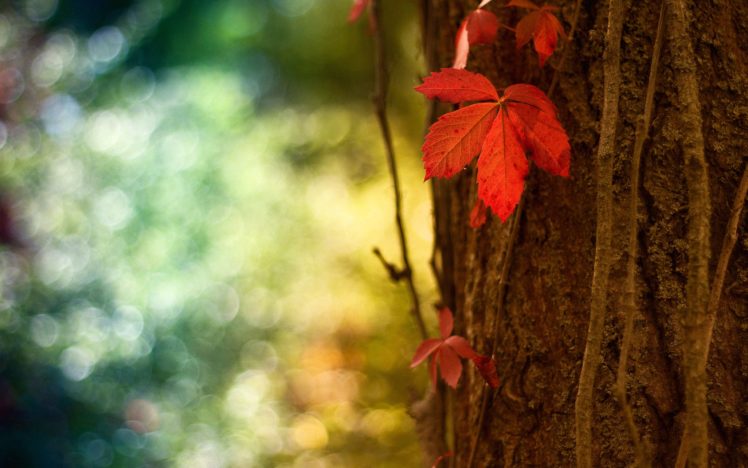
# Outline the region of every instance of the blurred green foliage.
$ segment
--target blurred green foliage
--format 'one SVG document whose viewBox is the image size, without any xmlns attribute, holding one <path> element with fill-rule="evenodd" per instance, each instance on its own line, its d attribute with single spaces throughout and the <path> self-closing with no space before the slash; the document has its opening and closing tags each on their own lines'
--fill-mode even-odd
<svg viewBox="0 0 748 468">
<path fill-rule="evenodd" d="M 0 466 L 416 466 L 421 460 L 406 405 L 426 384 L 423 374 L 406 369 L 417 339 L 403 290 L 390 284 L 370 250 L 376 244 L 392 259 L 397 258 L 390 186 L 368 97 L 371 87 L 370 39 L 365 24 L 346 25 L 347 2 L 315 2 L 311 0 L 133 1 L 19 0 L 0 14 L 0 389 Z M 426 267 L 431 245 L 430 207 L 418 156 L 422 101 L 410 91 L 417 73 L 417 23 L 412 2 L 391 2 L 387 15 L 392 54 L 394 123 L 405 185 L 405 207 L 417 275 L 426 304 L 433 300 Z"/>
</svg>

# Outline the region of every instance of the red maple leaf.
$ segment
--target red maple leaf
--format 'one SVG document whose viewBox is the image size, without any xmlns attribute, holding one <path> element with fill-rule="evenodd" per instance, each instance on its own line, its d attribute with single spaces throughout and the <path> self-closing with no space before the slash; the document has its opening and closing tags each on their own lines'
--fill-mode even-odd
<svg viewBox="0 0 748 468">
<path fill-rule="evenodd" d="M 567 134 L 557 119 L 555 106 L 539 88 L 526 84 L 518 84 L 507 87 L 501 97 L 485 76 L 464 70 L 444 69 L 430 74 L 416 90 L 431 98 L 454 103 L 468 101 L 492 101 L 473 104 L 443 115 L 431 127 L 422 148 L 426 179 L 433 177 L 451 177 L 471 162 L 476 155 L 480 154 L 478 161 L 478 198 L 505 222 L 519 201 L 524 188 L 524 181 L 529 169 L 525 153 L 530 152 L 533 161 L 542 169 L 554 175 L 569 176 L 570 148 Z"/>
<path fill-rule="evenodd" d="M 538 55 L 541 68 L 546 61 L 553 53 L 556 47 L 558 35 L 565 38 L 565 33 L 563 27 L 558 19 L 552 12 L 557 11 L 557 7 L 545 5 L 540 7 L 528 0 L 511 0 L 507 5 L 533 10 L 522 18 L 516 26 L 516 40 L 517 48 L 521 48 L 533 38 L 534 47 Z"/>
<path fill-rule="evenodd" d="M 496 16 L 492 13 L 479 7 L 479 8 L 471 12 L 462 22 L 455 38 L 455 58 L 453 64 L 453 68 L 461 69 L 465 68 L 471 45 L 480 44 L 490 44 L 495 40 L 500 24 Z"/>
<path fill-rule="evenodd" d="M 472 348 L 466 339 L 460 336 L 451 335 L 453 327 L 453 314 L 448 308 L 442 308 L 439 313 L 439 324 L 441 338 L 432 338 L 424 340 L 418 347 L 413 357 L 410 367 L 414 368 L 430 356 L 429 369 L 432 382 L 436 386 L 437 363 L 441 370 L 441 376 L 448 385 L 455 389 L 462 372 L 462 365 L 460 358 L 472 359 L 479 356 Z"/>
</svg>

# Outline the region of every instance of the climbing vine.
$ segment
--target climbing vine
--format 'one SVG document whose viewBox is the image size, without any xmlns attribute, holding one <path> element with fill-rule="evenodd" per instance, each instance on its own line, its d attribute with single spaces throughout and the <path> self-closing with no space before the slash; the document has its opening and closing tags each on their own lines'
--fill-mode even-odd
<svg viewBox="0 0 748 468">
<path fill-rule="evenodd" d="M 444 409 L 450 386 L 457 389 L 463 370 L 462 359 L 472 361 L 485 380 L 480 393 L 478 414 L 469 417 L 473 428 L 466 466 L 473 467 L 488 407 L 504 384 L 497 374 L 496 354 L 515 244 L 523 224 L 527 186 L 535 168 L 568 179 L 572 166 L 571 144 L 552 99 L 567 58 L 582 4 L 575 0 L 571 23 L 561 22 L 556 5 L 538 5 L 529 0 L 509 0 L 504 4 L 481 0 L 460 19 L 447 61 L 452 67 L 438 69 L 433 46 L 426 41 L 424 48 L 431 71 L 414 90 L 431 100 L 429 128 L 421 148 L 425 179 L 450 179 L 459 174 L 471 173 L 473 181 L 468 189 L 463 178 L 451 186 L 434 184 L 435 201 L 441 187 L 466 198 L 458 207 L 473 206 L 467 219 L 475 234 L 470 241 L 491 231 L 482 229 L 492 213 L 505 225 L 501 252 L 497 252 L 498 286 L 492 293 L 496 312 L 490 316 L 493 333 L 475 347 L 465 338 L 452 334 L 454 319 L 452 311 L 439 305 L 439 338 L 430 338 L 420 314 L 418 295 L 414 288 L 400 208 L 400 191 L 386 110 L 387 77 L 378 0 L 354 0 L 348 19 L 355 22 L 367 12 L 368 25 L 374 39 L 376 54 L 376 90 L 374 101 L 394 186 L 397 224 L 404 266 L 396 267 L 375 250 L 393 281 L 406 280 L 412 297 L 414 315 L 423 339 L 411 361 L 412 368 L 427 361 L 434 390 Z M 612 387 L 632 446 L 635 466 L 650 466 L 656 458 L 646 429 L 636 417 L 627 394 L 629 356 L 634 348 L 635 319 L 642 311 L 637 309 L 637 266 L 639 227 L 640 172 L 647 162 L 642 157 L 650 129 L 660 125 L 654 115 L 658 67 L 665 37 L 671 50 L 665 61 L 677 85 L 670 103 L 678 109 L 678 120 L 684 130 L 678 137 L 684 160 L 684 186 L 688 193 L 687 260 L 682 347 L 685 414 L 676 466 L 707 466 L 709 451 L 706 365 L 715 318 L 748 187 L 748 176 L 744 175 L 737 193 L 712 282 L 709 277 L 712 201 L 699 94 L 697 59 L 688 31 L 690 18 L 684 0 L 662 0 L 653 43 L 641 117 L 634 124 L 628 205 L 624 208 L 616 206 L 616 195 L 625 192 L 617 181 L 626 147 L 621 129 L 632 120 L 619 110 L 619 101 L 630 99 L 621 83 L 627 81 L 621 57 L 629 45 L 625 13 L 634 8 L 625 0 L 609 0 L 599 10 L 603 15 L 593 28 L 600 39 L 594 52 L 604 54 L 595 78 L 602 108 L 599 117 L 595 164 L 594 256 L 590 293 L 589 316 L 578 385 L 574 402 L 574 445 L 577 467 L 593 466 L 593 434 L 597 432 L 595 410 L 607 331 L 606 319 L 617 261 L 615 242 L 623 239 L 622 326 L 617 370 Z M 541 83 L 517 82 L 500 89 L 485 75 L 470 70 L 471 56 L 479 48 L 492 48 L 499 76 L 505 76 L 498 61 L 508 47 L 520 49 L 531 45 L 541 70 L 556 53 L 549 87 Z M 443 295 L 442 304 L 450 303 L 457 313 L 454 295 L 434 259 L 431 264 Z M 519 20 L 512 25 L 502 23 L 496 14 L 505 8 L 517 10 Z M 451 211 L 441 206 L 437 222 L 437 242 L 445 227 L 438 224 Z M 437 101 L 453 106 L 437 119 Z M 453 456 L 444 446 L 434 465 Z M 432 37 L 429 21 L 424 21 L 424 37 Z M 433 2 L 424 2 L 424 18 L 433 6 Z M 451 7 L 441 13 L 454 19 Z M 577 113 L 570 100 L 568 113 Z M 526 77 L 547 75 L 529 72 Z M 446 386 L 437 382 L 439 372 Z"/>
<path fill-rule="evenodd" d="M 513 28 L 500 23 L 494 13 L 483 9 L 492 0 L 484 0 L 462 20 L 456 36 L 453 67 L 431 74 L 416 90 L 429 98 L 455 104 L 475 103 L 443 115 L 432 125 L 422 147 L 425 178 L 449 178 L 459 173 L 478 155 L 478 197 L 470 217 L 470 227 L 479 228 L 487 221 L 487 207 L 505 223 L 514 212 L 511 240 L 504 257 L 503 277 L 507 276 L 522 209 L 522 194 L 531 163 L 552 174 L 569 177 L 571 150 L 566 132 L 558 120 L 556 107 L 545 93 L 534 85 L 521 83 L 509 86 L 499 92 L 486 76 L 465 70 L 471 46 L 494 43 L 501 28 L 514 32 L 517 49 L 522 48 L 532 40 L 541 68 L 555 51 L 559 37 L 566 39 L 565 30 L 554 13 L 558 8 L 546 5 L 541 7 L 528 0 L 510 0 L 505 6 L 530 10 Z M 400 269 L 386 261 L 378 249 L 373 250 L 393 281 L 406 280 L 412 297 L 414 316 L 424 339 L 415 352 L 411 368 L 429 359 L 429 374 L 436 389 L 437 365 L 445 382 L 455 389 L 462 373 L 460 358 L 472 360 L 490 388 L 499 388 L 495 359 L 496 339 L 489 356 L 478 354 L 463 337 L 451 335 L 454 317 L 448 308 L 439 312 L 441 338 L 427 338 L 413 281 L 400 206 L 400 186 L 386 110 L 387 76 L 378 0 L 354 0 L 347 20 L 355 23 L 367 10 L 369 29 L 375 41 L 376 76 L 374 104 L 386 150 L 395 196 L 395 213 L 404 267 Z M 485 389 L 478 424 L 482 426 L 487 401 Z M 471 466 L 477 444 L 477 438 L 471 448 L 469 465 Z M 434 466 L 447 457 L 447 452 L 438 457 Z"/>
</svg>

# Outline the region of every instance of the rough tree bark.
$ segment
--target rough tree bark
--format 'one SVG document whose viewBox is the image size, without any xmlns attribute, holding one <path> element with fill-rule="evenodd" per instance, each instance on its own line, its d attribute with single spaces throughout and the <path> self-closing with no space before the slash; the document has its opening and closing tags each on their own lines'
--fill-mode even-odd
<svg viewBox="0 0 748 468">
<path fill-rule="evenodd" d="M 443 299 L 456 313 L 456 331 L 470 339 L 481 353 L 491 352 L 495 319 L 500 321 L 496 355 L 503 386 L 489 398 L 482 432 L 476 423 L 481 406 L 482 381 L 473 368 L 462 379 L 454 397 L 454 466 L 466 467 L 472 441 L 479 437 L 473 466 L 573 466 L 575 462 L 575 403 L 589 320 L 596 230 L 597 155 L 603 100 L 603 56 L 608 18 L 608 1 L 582 2 L 576 29 L 553 96 L 572 143 L 572 176 L 565 180 L 534 169 L 529 178 L 501 316 L 497 317 L 500 273 L 511 221 L 503 225 L 495 216 L 480 230 L 471 230 L 468 219 L 475 195 L 473 167 L 451 180 L 436 181 L 433 186 L 436 242 L 435 259 Z M 708 282 L 712 281 L 738 186 L 748 157 L 748 1 L 685 1 L 685 24 L 694 60 L 708 187 L 700 187 L 688 170 L 699 172 L 691 156 L 694 131 L 683 120 L 694 108 L 684 109 L 683 80 L 677 31 L 667 30 L 672 14 L 665 14 L 665 32 L 648 138 L 642 150 L 638 207 L 634 328 L 627 363 L 627 396 L 638 431 L 651 452 L 646 455 L 651 466 L 674 466 L 687 418 L 684 355 L 691 301 L 687 286 L 698 263 L 690 232 L 694 222 L 702 227 L 690 196 L 707 192 L 709 243 Z M 621 82 L 613 165 L 612 261 L 601 352 L 593 389 L 592 466 L 632 466 L 635 458 L 634 448 L 615 389 L 623 328 L 631 162 L 637 126 L 643 112 L 650 65 L 661 2 L 626 2 L 621 47 Z M 713 332 L 707 367 L 708 441 L 709 466 L 748 467 L 748 227 L 744 217 L 738 225 L 738 238 L 728 266 Z M 473 47 L 467 68 L 487 75 L 498 87 L 524 81 L 548 90 L 561 54 L 557 53 L 541 71 L 530 48 L 515 51 L 512 32 L 501 30 L 496 46 Z M 431 71 L 451 65 L 455 32 L 462 18 L 480 2 L 476 0 L 422 0 L 426 56 Z M 494 2 L 487 7 L 505 24 L 515 24 L 521 12 Z M 575 0 L 558 1 L 560 17 L 568 29 L 574 14 Z"/>
</svg>

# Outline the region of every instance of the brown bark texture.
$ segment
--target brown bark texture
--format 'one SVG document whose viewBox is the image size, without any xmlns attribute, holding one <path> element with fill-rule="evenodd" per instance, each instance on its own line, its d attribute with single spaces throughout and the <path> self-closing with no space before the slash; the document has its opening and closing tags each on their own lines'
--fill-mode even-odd
<svg viewBox="0 0 748 468">
<path fill-rule="evenodd" d="M 603 73 L 608 1 L 583 1 L 572 42 L 560 46 L 543 70 L 531 48 L 515 49 L 513 32 L 501 29 L 495 45 L 473 46 L 467 69 L 487 75 L 498 88 L 523 81 L 548 90 L 564 46 L 568 52 L 552 97 L 572 145 L 571 175 L 567 180 L 533 168 L 529 177 L 503 305 L 497 304 L 502 259 L 506 255 L 511 219 L 504 225 L 494 216 L 479 230 L 469 228 L 469 215 L 475 195 L 475 168 L 470 167 L 452 179 L 433 182 L 436 245 L 435 260 L 443 301 L 455 311 L 456 332 L 468 338 L 480 353 L 491 353 L 495 320 L 499 320 L 496 358 L 502 387 L 490 393 L 482 431 L 477 425 L 484 385 L 474 368 L 468 368 L 452 399 L 454 466 L 466 467 L 473 439 L 479 437 L 473 467 L 571 466 L 575 465 L 575 404 L 589 321 L 596 229 L 598 170 L 596 166 L 604 95 Z M 693 214 L 693 193 L 707 193 L 708 221 L 708 282 L 712 280 L 740 179 L 748 156 L 748 1 L 685 1 L 685 22 L 695 67 L 704 156 L 708 173 L 708 187 L 693 186 L 688 170 L 694 124 L 684 124 L 684 108 L 677 56 L 684 51 L 672 31 L 665 33 L 658 69 L 651 125 L 641 156 L 637 228 L 634 327 L 627 363 L 627 396 L 639 434 L 650 450 L 648 465 L 674 466 L 686 420 L 686 380 L 684 346 L 688 341 L 690 268 L 704 257 L 689 265 L 689 224 L 704 212 Z M 613 156 L 611 262 L 600 364 L 596 366 L 592 402 L 592 466 L 631 466 L 636 456 L 615 387 L 623 329 L 631 163 L 637 125 L 641 122 L 661 2 L 626 2 L 620 48 L 620 89 Z M 729 467 L 748 466 L 748 223 L 744 214 L 738 225 L 738 237 L 727 269 L 712 336 L 707 367 L 708 466 Z M 425 53 L 430 71 L 450 66 L 454 51 L 454 36 L 461 21 L 478 0 L 422 0 Z M 514 25 L 525 11 L 494 2 L 486 6 L 505 24 Z M 574 14 L 575 0 L 557 1 L 559 17 L 568 31 Z M 451 109 L 439 105 L 439 114 Z"/>
</svg>

